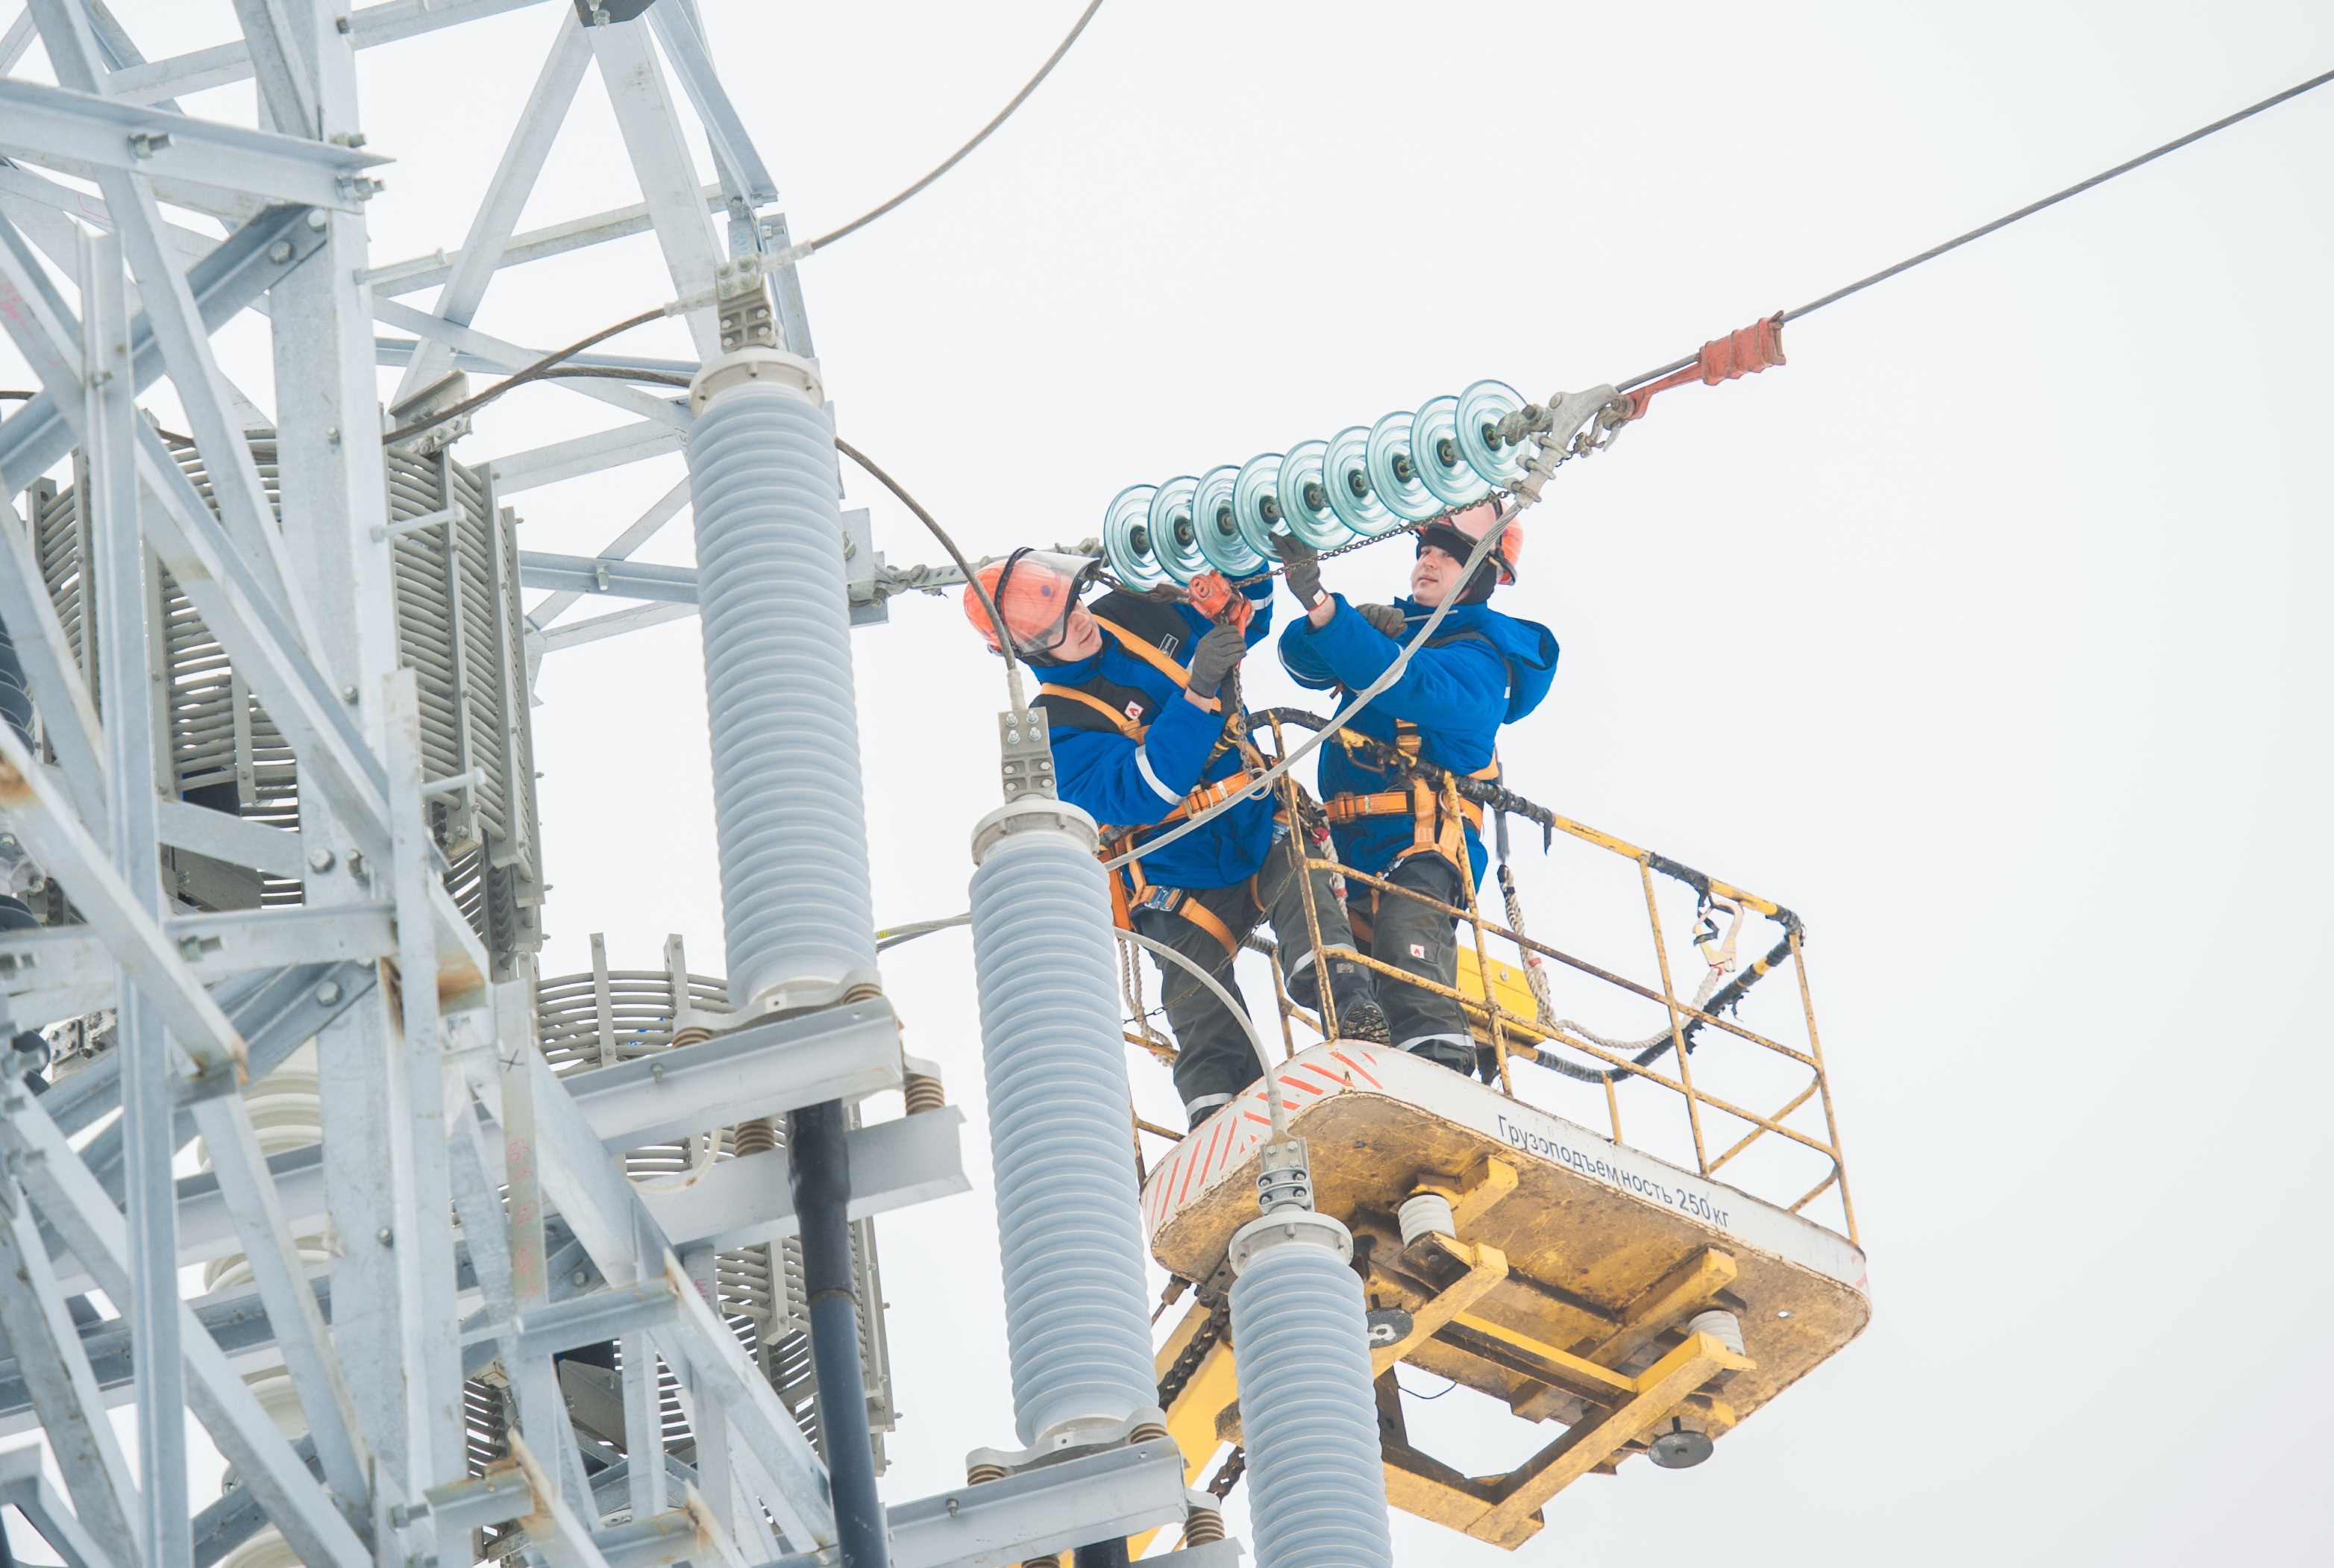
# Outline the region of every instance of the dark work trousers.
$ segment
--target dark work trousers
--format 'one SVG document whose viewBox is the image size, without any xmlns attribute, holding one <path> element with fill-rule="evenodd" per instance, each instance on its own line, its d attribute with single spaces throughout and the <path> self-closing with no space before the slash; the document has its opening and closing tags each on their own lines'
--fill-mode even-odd
<svg viewBox="0 0 2334 1568">
<path fill-rule="evenodd" d="M 1394 893 L 1370 889 L 1376 909 L 1353 922 L 1358 933 L 1367 928 L 1358 949 L 1383 963 L 1455 988 L 1457 974 L 1456 921 L 1449 916 Z M 1476 1048 L 1465 1014 L 1457 1000 L 1377 975 L 1379 998 L 1394 1046 L 1471 1076 L 1476 1066 Z M 1402 861 L 1385 880 L 1455 908 L 1464 908 L 1464 890 L 1458 871 L 1439 855 L 1423 852 Z"/>
<path fill-rule="evenodd" d="M 1262 1071 L 1246 1030 L 1205 986 L 1182 967 L 1152 956 L 1161 973 L 1161 995 L 1178 1048 L 1174 1079 L 1192 1124 L 1259 1079 Z M 1204 905 L 1237 938 L 1247 935 L 1262 918 L 1270 919 L 1289 992 L 1301 1005 L 1313 1005 L 1318 983 L 1302 889 L 1296 869 L 1292 838 L 1284 836 L 1268 851 L 1255 880 L 1261 909 L 1250 901 L 1248 886 L 1191 890 L 1191 897 Z M 1142 909 L 1134 913 L 1140 934 L 1166 945 L 1201 966 L 1236 998 L 1240 995 L 1232 978 L 1233 960 L 1213 935 L 1180 914 Z M 1325 947 L 1353 947 L 1344 904 L 1335 896 L 1330 872 L 1311 871 L 1316 920 Z M 1365 967 L 1350 960 L 1332 958 L 1332 995 L 1341 1007 L 1373 998 L 1374 987 Z"/>
</svg>

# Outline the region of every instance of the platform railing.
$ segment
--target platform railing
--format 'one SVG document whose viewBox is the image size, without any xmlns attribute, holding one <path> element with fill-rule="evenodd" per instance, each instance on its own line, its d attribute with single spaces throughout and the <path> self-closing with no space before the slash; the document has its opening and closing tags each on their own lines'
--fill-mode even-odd
<svg viewBox="0 0 2334 1568">
<path fill-rule="evenodd" d="M 1835 1191 L 1837 1207 L 1808 1217 L 1857 1243 L 1857 1228 L 1805 963 L 1805 925 L 1788 909 L 1618 838 L 1509 796 L 1514 807 L 1546 830 L 1634 864 L 1653 944 L 1654 973 L 1638 979 L 1537 939 L 1486 914 L 1470 883 L 1463 906 L 1446 903 L 1341 862 L 1328 848 L 1321 808 L 1285 777 L 1278 786 L 1279 810 L 1299 848 L 1309 943 L 1324 963 L 1334 957 L 1356 962 L 1384 981 L 1412 986 L 1458 1002 L 1483 1047 L 1488 1078 L 1504 1096 L 1562 1115 L 1539 1094 L 1519 1092 L 1512 1065 L 1519 1060 L 1600 1091 L 1607 1132 L 1615 1144 L 1629 1143 L 1624 1124 L 1640 1130 L 1639 1147 L 1800 1215 Z M 1449 917 L 1466 934 L 1461 986 L 1443 986 L 1355 948 L 1323 944 L 1311 871 L 1342 878 L 1349 892 L 1405 899 Z M 1700 998 L 1679 994 L 1655 874 L 1693 890 L 1697 919 L 1714 907 L 1766 921 L 1779 936 L 1723 985 L 1716 973 Z M 1500 981 L 1500 951 L 1511 951 L 1528 976 L 1537 959 L 1596 983 L 1590 996 L 1626 996 L 1661 1006 L 1667 1026 L 1650 1039 L 1620 1044 L 1554 1015 L 1548 991 Z M 1788 965 L 1797 983 L 1799 1044 L 1749 1027 L 1731 1013 L 1758 982 Z M 1335 998 L 1325 995 L 1317 1011 L 1290 998 L 1273 944 L 1250 942 L 1268 957 L 1286 1053 L 1301 1050 L 1298 1025 L 1325 1039 L 1337 1037 Z M 1170 1062 L 1174 1053 L 1146 1018 L 1136 1016 L 1128 1038 Z M 1456 811 L 1458 782 L 1439 769 L 1419 771 Z M 1283 753 L 1278 717 L 1267 716 L 1271 750 Z M 1790 1173 L 1807 1174 L 1811 1161 L 1821 1178 L 1801 1191 Z M 1138 1122 L 1139 1132 L 1172 1137 L 1166 1130 Z M 1683 1111 L 1683 1144 L 1677 1142 L 1675 1111 Z M 1813 1101 L 1820 1116 L 1799 1115 Z"/>
</svg>

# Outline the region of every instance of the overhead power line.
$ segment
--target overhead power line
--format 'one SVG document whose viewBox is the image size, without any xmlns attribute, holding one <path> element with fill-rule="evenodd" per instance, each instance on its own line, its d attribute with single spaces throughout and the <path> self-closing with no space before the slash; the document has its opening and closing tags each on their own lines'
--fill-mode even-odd
<svg viewBox="0 0 2334 1568">
<path fill-rule="evenodd" d="M 2334 72 L 2327 72 L 2029 205 L 1824 295 L 1808 304 L 1779 313 L 1779 323 L 1796 320 L 2001 229 L 2333 81 Z M 1692 355 L 1619 384 L 1618 390 L 1625 391 L 1696 362 Z"/>
<path fill-rule="evenodd" d="M 969 140 L 926 175 L 888 200 L 857 218 L 827 234 L 789 247 L 782 260 L 799 260 L 851 234 L 895 209 L 941 178 L 998 129 L 1044 81 L 1076 41 L 1102 5 L 1103 0 L 1092 0 L 1056 48 L 1031 79 L 999 112 Z"/>
</svg>

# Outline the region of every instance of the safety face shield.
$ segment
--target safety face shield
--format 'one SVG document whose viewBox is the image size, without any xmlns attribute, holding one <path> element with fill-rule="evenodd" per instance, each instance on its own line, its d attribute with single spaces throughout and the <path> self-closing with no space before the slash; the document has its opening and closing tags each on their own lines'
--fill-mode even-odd
<svg viewBox="0 0 2334 1568">
<path fill-rule="evenodd" d="M 1017 551 L 1002 564 L 984 569 L 978 575 L 996 602 L 1017 655 L 1036 663 L 1048 661 L 1068 636 L 1073 616 L 1079 607 L 1079 592 L 1101 564 L 1095 558 L 1026 548 Z M 976 595 L 967 592 L 967 612 L 994 647 L 998 640 Z"/>
</svg>

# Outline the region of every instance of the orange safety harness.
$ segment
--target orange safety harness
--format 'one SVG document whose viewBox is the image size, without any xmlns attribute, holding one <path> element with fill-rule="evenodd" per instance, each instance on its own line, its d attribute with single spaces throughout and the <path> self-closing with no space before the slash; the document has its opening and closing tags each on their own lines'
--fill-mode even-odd
<svg viewBox="0 0 2334 1568">
<path fill-rule="evenodd" d="M 1142 836 L 1172 825 L 1252 789 L 1268 768 L 1247 738 L 1245 726 L 1235 714 L 1202 766 L 1211 765 L 1227 750 L 1238 748 L 1245 765 L 1239 772 L 1195 788 L 1170 812 L 1153 822 L 1130 827 L 1104 826 L 1100 831 L 1099 858 L 1108 861 L 1137 846 Z M 1178 914 L 1213 937 L 1230 957 L 1239 950 L 1239 938 L 1228 925 L 1188 890 L 1150 883 L 1138 859 L 1130 859 L 1123 869 L 1125 874 L 1110 878 L 1114 923 L 1119 929 L 1134 931 L 1133 914 L 1138 908 Z M 1112 620 L 1095 614 L 1095 620 L 1126 653 L 1144 661 L 1188 693 L 1188 671 L 1154 644 Z M 1093 710 L 1126 738 L 1140 746 L 1150 726 L 1077 687 L 1041 684 L 1040 696 L 1075 702 Z M 1245 886 L 1251 908 L 1260 905 L 1253 875 Z M 1220 711 L 1220 703 L 1211 697 L 1207 704 L 1210 711 Z"/>
<path fill-rule="evenodd" d="M 1422 852 L 1438 854 L 1466 877 L 1465 829 L 1471 826 L 1480 832 L 1484 819 L 1481 806 L 1449 792 L 1439 791 L 1423 778 L 1415 778 L 1404 788 L 1365 794 L 1345 792 L 1324 802 L 1324 813 L 1332 824 L 1343 824 L 1365 817 L 1409 815 L 1413 821 L 1413 842 L 1395 858 L 1394 866 Z M 1419 761 L 1423 737 L 1416 724 L 1397 720 L 1395 746 L 1412 762 Z M 1461 776 L 1482 782 L 1498 782 L 1502 770 L 1496 752 L 1489 765 Z M 1350 756 L 1355 748 L 1339 732 Z"/>
</svg>

